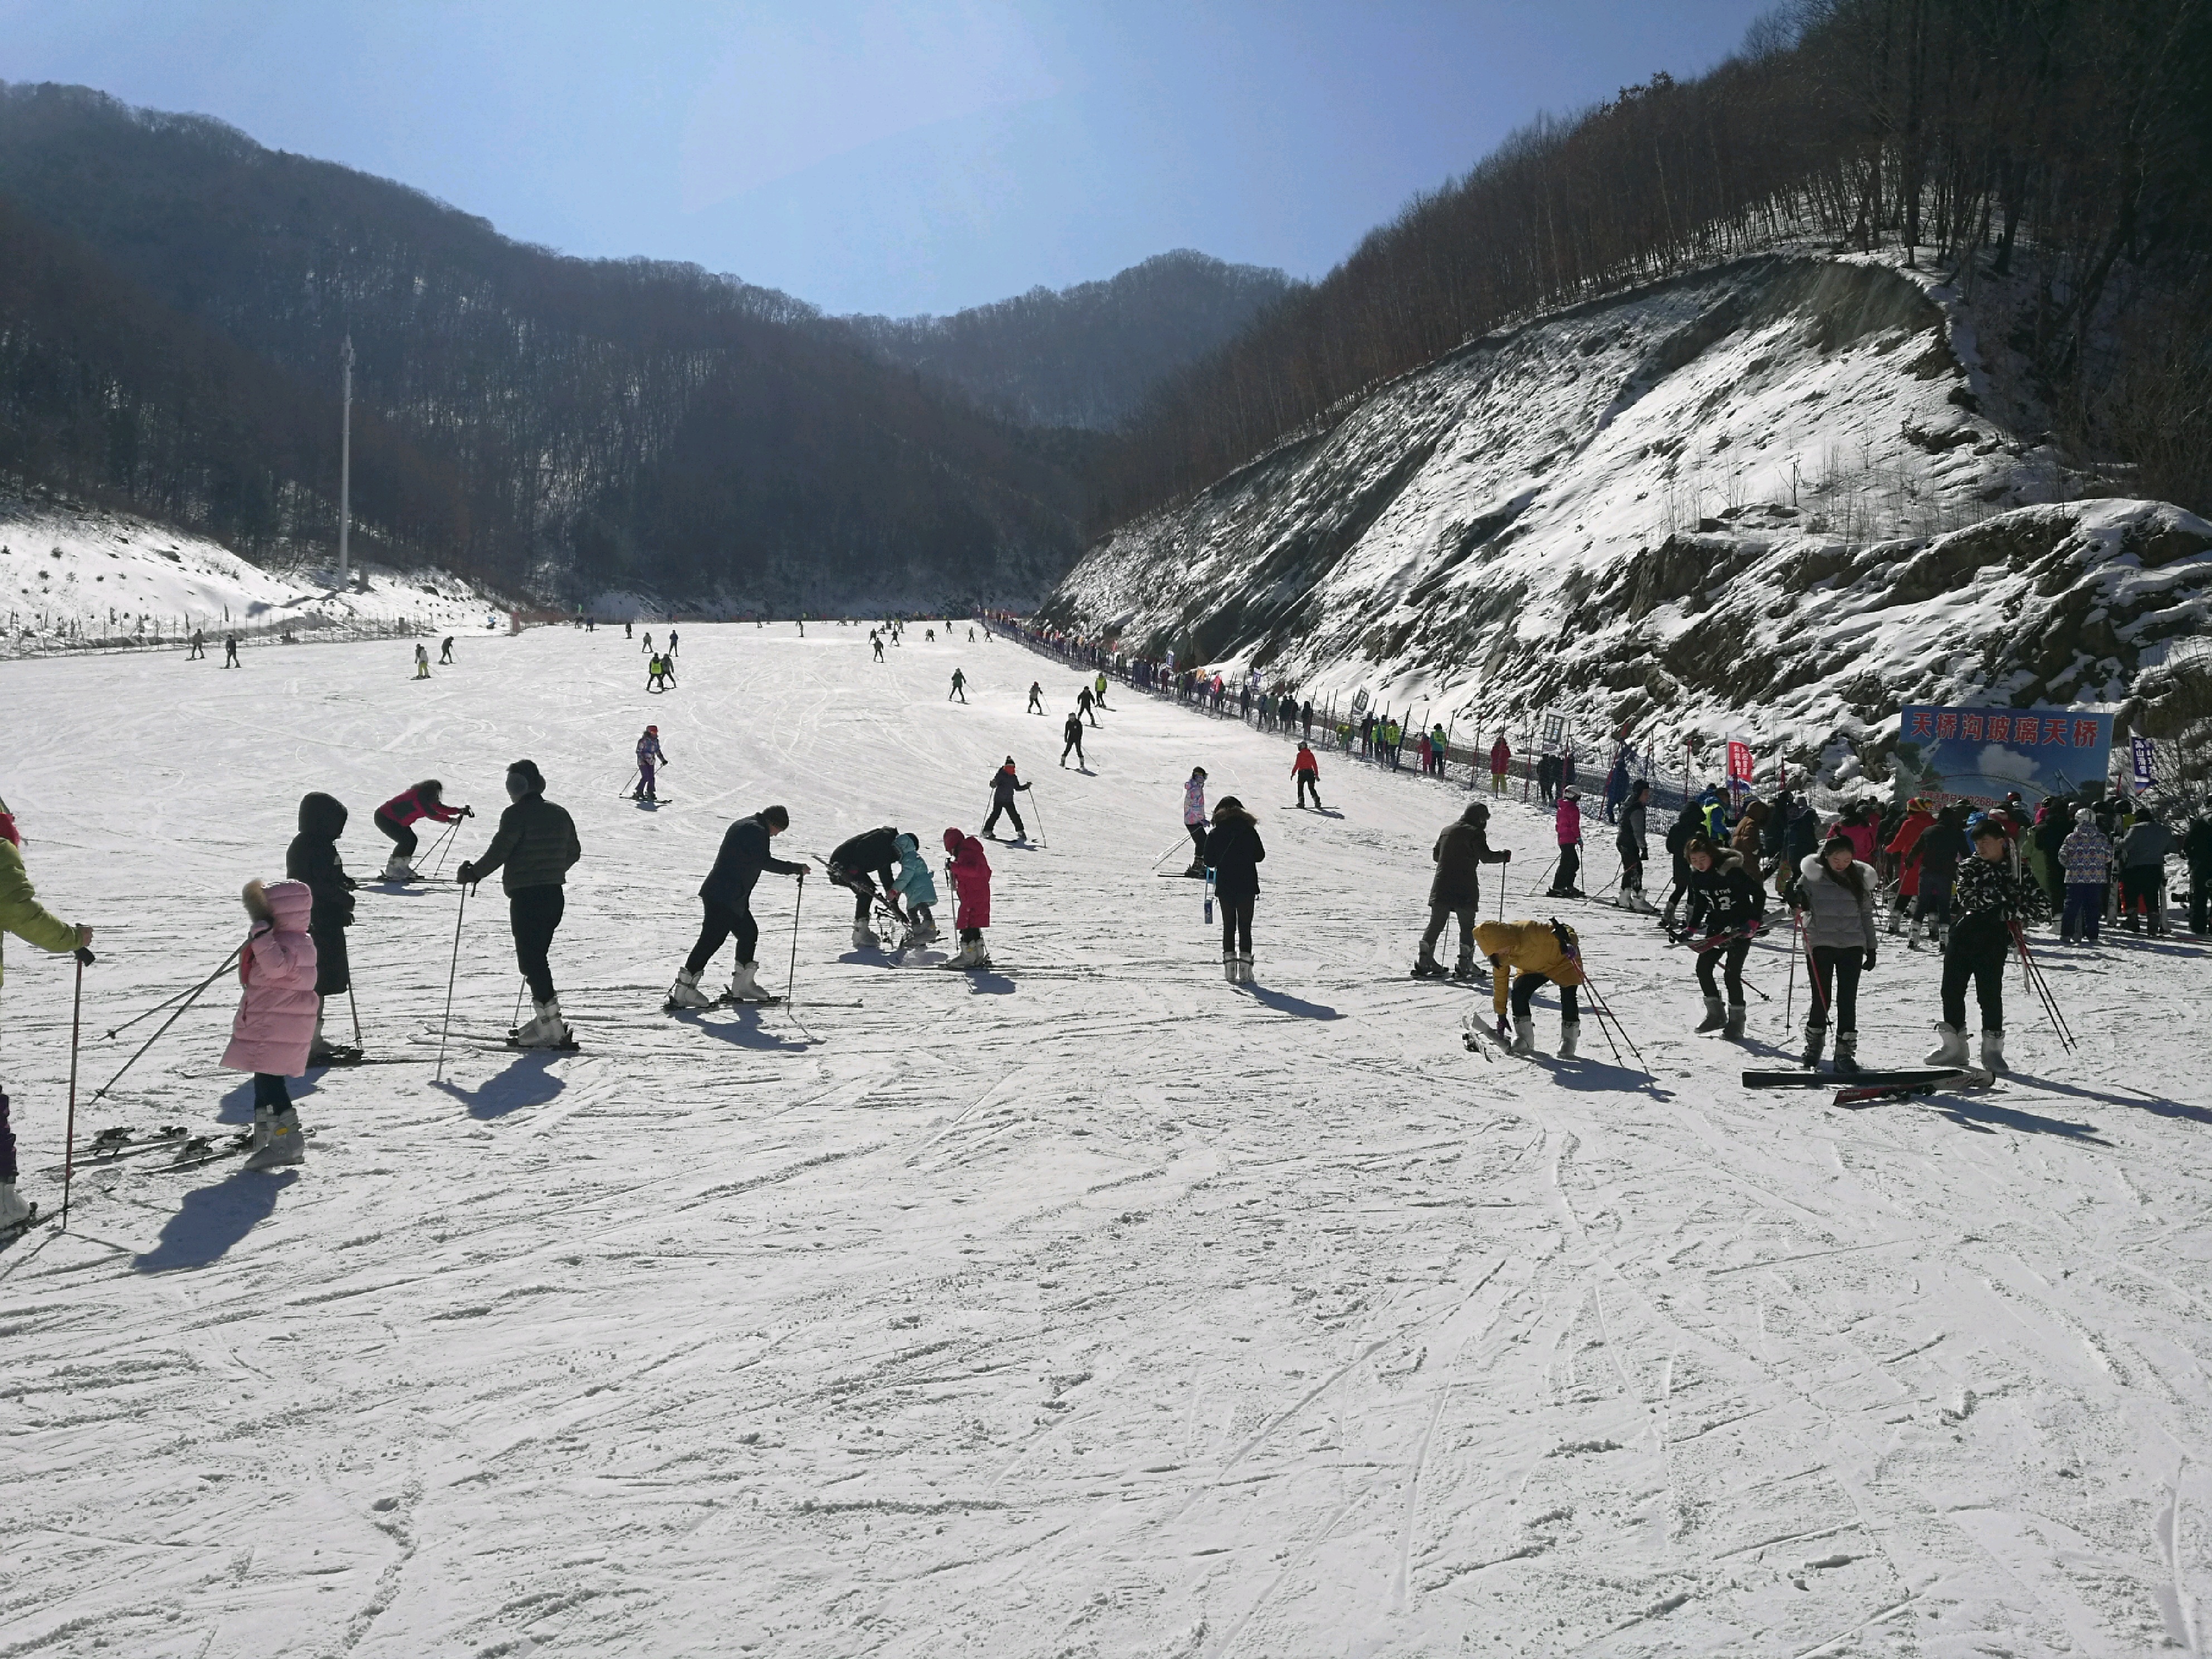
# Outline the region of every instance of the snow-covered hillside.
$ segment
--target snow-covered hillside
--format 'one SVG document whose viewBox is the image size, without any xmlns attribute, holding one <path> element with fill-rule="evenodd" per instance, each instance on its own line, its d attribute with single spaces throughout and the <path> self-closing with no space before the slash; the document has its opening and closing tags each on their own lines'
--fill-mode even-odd
<svg viewBox="0 0 2212 1659">
<path fill-rule="evenodd" d="M 506 609 L 460 579 L 436 570 L 401 573 L 378 568 L 356 570 L 356 586 L 337 589 L 335 569 L 279 573 L 255 565 L 213 542 L 133 516 L 0 497 L 0 615 L 7 623 L 0 655 L 22 655 L 96 645 L 174 643 L 200 628 L 211 638 L 234 631 L 244 637 L 390 633 L 405 626 L 441 633 L 507 626 Z"/>
<path fill-rule="evenodd" d="M 161 1018 L 100 1034 L 213 971 L 244 933 L 239 884 L 280 870 L 301 793 L 328 789 L 353 808 L 343 854 L 364 874 L 385 854 L 369 810 L 425 774 L 475 805 L 444 866 L 483 849 L 507 762 L 534 757 L 582 840 L 552 961 L 583 1052 L 526 1055 L 464 1043 L 436 1086 L 429 1063 L 458 936 L 457 1025 L 503 1029 L 516 982 L 501 894 L 362 890 L 350 951 L 374 1067 L 322 1073 L 299 1091 L 310 1158 L 295 1174 L 167 1169 L 158 1152 L 78 1171 L 73 1220 L 0 1249 L 0 1655 L 41 1659 L 1064 1656 L 1064 1659 L 1307 1659 L 1310 1656 L 1905 1659 L 2201 1653 L 2212 1591 L 2212 1115 L 2201 1021 L 2212 959 L 2185 938 L 2043 950 L 2083 1046 L 2065 1054 L 2013 980 L 2013 1075 L 2000 1089 L 1853 1110 L 1738 1085 L 1793 1042 L 1787 933 L 1754 945 L 1750 1043 L 1700 1039 L 1692 964 L 1642 917 L 1573 905 L 1593 970 L 1653 1074 L 1586 1024 L 1581 1061 L 1486 1060 L 1461 1047 L 1460 1017 L 1485 991 L 1407 979 L 1434 841 L 1466 788 L 1322 759 L 1327 815 L 1290 811 L 1285 744 L 1113 688 L 1081 772 L 1054 765 L 1076 677 L 1012 644 L 907 639 L 877 666 L 860 629 L 684 626 L 679 690 L 647 696 L 639 641 L 559 628 L 462 642 L 458 667 L 411 680 L 405 641 L 251 655 L 243 672 L 150 652 L 0 664 L 0 779 L 44 902 L 100 929 L 85 988 L 77 1132 L 239 1124 L 251 1087 L 218 1067 L 237 988 L 225 975 L 104 1101 L 91 1097 Z M 800 1006 L 675 1021 L 658 1008 L 701 915 L 695 892 L 731 817 L 783 801 L 794 856 L 878 824 L 978 827 L 988 773 L 1010 753 L 1036 787 L 1021 805 L 1042 846 L 993 846 L 994 974 L 971 978 L 848 948 L 849 904 L 819 881 L 763 880 L 763 977 L 782 988 L 795 934 Z M 9 940 L 0 1044 L 30 1198 L 58 1198 L 72 1008 L 70 963 Z M 1181 783 L 1195 763 L 1256 809 L 1266 844 L 1254 988 L 1225 985 L 1197 886 L 1147 867 L 1182 853 Z M 1860 994 L 1863 1057 L 1884 1064 L 1924 1052 L 1938 969 L 1893 942 Z M 1513 799 L 1496 803 L 1511 916 L 1536 914 L 1551 824 Z M 672 756 L 658 812 L 619 797 L 646 721 Z M 1591 889 L 1615 873 L 1594 827 Z"/>
<path fill-rule="evenodd" d="M 2212 588 L 2212 526 L 2168 505 L 2104 500 L 2039 435 L 2011 429 L 2032 414 L 2012 375 L 1990 369 L 1958 295 L 1883 264 L 1774 256 L 1597 301 L 1479 342 L 1361 400 L 1326 428 L 1286 443 L 1189 501 L 1120 532 L 1088 553 L 1045 608 L 1051 619 L 1091 635 L 1118 630 L 1127 648 L 1237 672 L 1252 664 L 1340 705 L 1354 690 L 1488 734 L 1550 709 L 1572 716 L 1588 740 L 1626 726 L 1644 750 L 1674 751 L 1684 737 L 1742 736 L 1799 762 L 1821 756 L 1838 737 L 1878 748 L 1905 700 L 2121 703 L 2167 641 L 2204 629 Z"/>
</svg>

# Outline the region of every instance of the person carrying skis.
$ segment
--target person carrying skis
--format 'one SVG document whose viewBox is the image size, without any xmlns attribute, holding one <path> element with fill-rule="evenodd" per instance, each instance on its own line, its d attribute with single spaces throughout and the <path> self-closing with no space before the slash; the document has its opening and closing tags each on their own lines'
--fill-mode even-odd
<svg viewBox="0 0 2212 1659">
<path fill-rule="evenodd" d="M 535 763 L 526 757 L 509 765 L 504 784 L 512 805 L 503 812 L 493 842 L 478 860 L 461 864 L 455 879 L 471 885 L 495 871 L 501 871 L 518 965 L 530 986 L 533 1015 L 509 1040 L 517 1047 L 573 1047 L 574 1036 L 561 1014 L 550 965 L 550 945 L 564 915 L 564 876 L 581 855 L 573 821 L 565 810 L 544 799 L 545 781 Z"/>
<path fill-rule="evenodd" d="M 1490 751 L 1490 768 L 1494 795 L 1503 795 L 1504 790 L 1511 754 L 1504 732 L 1501 731 Z"/>
<path fill-rule="evenodd" d="M 1579 898 L 1584 896 L 1576 884 L 1581 860 L 1582 826 L 1579 791 L 1571 785 L 1561 789 L 1555 811 L 1555 831 L 1559 849 L 1557 870 L 1547 896 Z"/>
<path fill-rule="evenodd" d="M 990 885 L 992 872 L 981 840 L 948 826 L 941 840 L 951 858 L 949 876 L 956 894 L 956 926 L 962 948 L 945 964 L 951 969 L 988 970 L 993 966 L 983 933 L 990 924 Z"/>
<path fill-rule="evenodd" d="M 15 817 L 4 802 L 0 800 L 0 947 L 10 933 L 52 954 L 84 950 L 91 942 L 94 930 L 88 925 L 65 923 L 39 903 L 21 857 L 21 836 Z M 9 1124 L 8 1096 L 0 1090 L 0 1230 L 20 1224 L 32 1218 L 33 1207 L 17 1195 L 15 1187 L 19 1174 L 15 1139 Z M 4 985 L 4 952 L 0 951 L 0 985 Z"/>
<path fill-rule="evenodd" d="M 2121 908 L 2126 930 L 2138 933 L 2138 912 L 2148 915 L 2149 934 L 2163 937 L 2166 928 L 2162 895 L 2166 857 L 2176 844 L 2173 834 L 2147 808 L 2120 843 L 2118 853 L 2121 885 Z"/>
<path fill-rule="evenodd" d="M 1436 867 L 1429 895 L 1430 915 L 1412 973 L 1417 978 L 1442 978 L 1445 973 L 1434 954 L 1449 918 L 1457 917 L 1459 947 L 1454 977 L 1464 980 L 1474 978 L 1474 927 L 1481 901 L 1480 867 L 1486 863 L 1509 864 L 1510 849 L 1492 849 L 1486 842 L 1487 805 L 1479 801 L 1469 804 L 1457 821 L 1443 829 L 1431 849 Z"/>
<path fill-rule="evenodd" d="M 395 843 L 381 879 L 390 882 L 405 882 L 421 879 L 410 863 L 419 842 L 411 826 L 426 817 L 444 824 L 473 815 L 471 807 L 451 808 L 442 803 L 442 784 L 436 779 L 424 780 L 377 807 L 372 816 L 375 826 Z"/>
<path fill-rule="evenodd" d="M 1291 769 L 1297 790 L 1296 805 L 1301 809 L 1305 806 L 1310 794 L 1314 810 L 1322 809 L 1318 792 L 1318 760 L 1305 740 L 1298 743 Z"/>
<path fill-rule="evenodd" d="M 453 661 L 453 652 L 455 641 L 453 636 L 447 636 L 443 639 L 441 646 L 441 653 L 439 661 L 441 665 L 452 665 Z"/>
<path fill-rule="evenodd" d="M 2098 828 L 2094 811 L 2083 806 L 2074 812 L 2075 827 L 2060 845 L 2059 860 L 2064 876 L 2064 902 L 2061 920 L 2061 941 L 2069 945 L 2084 940 L 2092 946 L 2099 944 L 2101 919 L 2114 854 L 2111 842 Z"/>
<path fill-rule="evenodd" d="M 330 1044 L 323 1033 L 327 999 L 349 990 L 349 961 L 345 933 L 356 917 L 356 883 L 346 872 L 336 844 L 348 821 L 348 809 L 332 796 L 318 792 L 304 795 L 298 808 L 298 833 L 286 849 L 286 878 L 306 884 L 313 899 L 308 930 L 316 951 L 317 970 L 314 988 L 318 1001 L 307 1063 L 319 1066 L 359 1060 L 359 1048 Z"/>
<path fill-rule="evenodd" d="M 1041 682 L 1034 680 L 1029 690 L 1028 702 L 1025 712 L 1042 715 L 1047 714 L 1043 705 Z"/>
<path fill-rule="evenodd" d="M 993 805 L 981 832 L 985 838 L 995 840 L 994 827 L 1002 813 L 1011 817 L 1015 831 L 1015 841 L 1027 841 L 1026 830 L 1015 800 L 1016 793 L 1030 790 L 1032 787 L 1018 780 L 1013 757 L 1008 757 L 989 781 Z"/>
<path fill-rule="evenodd" d="M 1705 1018 L 1697 1029 L 1701 1033 L 1720 1029 L 1728 1040 L 1742 1037 L 1747 1012 L 1741 972 L 1754 933 L 1764 924 L 1765 891 L 1752 878 L 1742 855 L 1699 836 L 1688 840 L 1683 855 L 1689 872 L 1688 908 L 1678 941 L 1691 941 L 1697 953 L 1696 975 L 1705 1000 Z M 1715 977 L 1717 963 L 1722 969 L 1728 995 L 1725 1010 Z"/>
<path fill-rule="evenodd" d="M 305 883 L 285 881 L 269 887 L 258 878 L 246 883 L 241 899 L 252 923 L 238 959 L 242 994 L 222 1066 L 254 1074 L 254 1113 L 250 1149 L 243 1167 L 252 1170 L 304 1163 L 304 1137 L 284 1079 L 303 1075 L 307 1068 L 318 1009 L 316 947 L 309 932 L 313 897 Z"/>
<path fill-rule="evenodd" d="M 1620 908 L 1647 915 L 1653 909 L 1643 890 L 1643 872 L 1648 860 L 1648 805 L 1651 785 L 1639 779 L 1628 792 L 1617 816 L 1616 849 L 1623 866 L 1615 902 Z"/>
<path fill-rule="evenodd" d="M 1918 842 L 1937 819 L 1925 799 L 1916 798 L 1908 802 L 1906 814 L 1883 850 L 1899 859 L 1897 887 L 1887 929 L 1893 935 L 1902 931 L 1906 911 L 1917 900 L 1920 892 L 1921 861 Z"/>
<path fill-rule="evenodd" d="M 894 879 L 896 890 L 905 904 L 908 919 L 908 931 L 901 941 L 901 949 L 910 949 L 930 943 L 939 936 L 933 915 L 933 905 L 939 901 L 936 887 L 927 861 L 920 855 L 916 836 L 902 833 L 895 840 L 900 860 Z"/>
<path fill-rule="evenodd" d="M 870 926 L 875 904 L 882 901 L 902 923 L 910 921 L 897 902 L 895 869 L 899 861 L 897 830 L 884 825 L 850 838 L 832 850 L 825 872 L 829 880 L 854 895 L 855 902 L 851 947 L 856 951 L 877 948 L 882 941 Z"/>
<path fill-rule="evenodd" d="M 1941 1042 L 1924 1063 L 1931 1066 L 1965 1067 L 1968 1066 L 1964 994 L 1970 981 L 1975 988 L 1981 1013 L 1980 1069 L 1991 1073 L 2004 1071 L 2002 982 L 2007 957 L 2026 906 L 2022 880 L 2008 869 L 2009 836 L 1997 818 L 1985 815 L 1970 826 L 1972 854 L 1962 861 L 1955 878 L 1952 899 L 1953 924 L 1945 952 L 1941 990 L 1942 1018 L 1936 1028 Z"/>
<path fill-rule="evenodd" d="M 1578 988 L 1587 982 L 1576 931 L 1555 920 L 1481 922 L 1476 929 L 1476 944 L 1491 964 L 1496 1035 L 1506 1041 L 1508 1006 L 1512 1016 L 1510 1052 L 1524 1057 L 1535 1054 L 1532 998 L 1543 984 L 1558 985 L 1562 1012 L 1558 1059 L 1576 1059 L 1579 1033 Z"/>
<path fill-rule="evenodd" d="M 1079 769 L 1085 769 L 1085 763 L 1083 749 L 1083 725 L 1079 716 L 1072 711 L 1065 720 L 1063 729 L 1063 751 L 1059 762 L 1064 769 L 1068 754 L 1072 750 L 1077 758 Z"/>
<path fill-rule="evenodd" d="M 639 775 L 638 786 L 630 797 L 635 799 L 656 800 L 656 767 L 669 763 L 659 740 L 657 725 L 648 725 L 635 745 L 635 762 Z"/>
<path fill-rule="evenodd" d="M 204 659 L 204 631 L 196 626 L 191 639 L 187 660 Z"/>
<path fill-rule="evenodd" d="M 769 843 L 789 827 L 788 812 L 779 804 L 732 823 L 726 831 L 714 863 L 698 891 L 704 908 L 701 932 L 666 998 L 669 1009 L 697 1010 L 714 1006 L 700 987 L 701 975 L 726 939 L 735 935 L 737 960 L 733 977 L 722 999 L 732 1003 L 762 1002 L 773 1000 L 757 983 L 756 952 L 759 931 L 749 903 L 758 878 L 765 870 L 794 877 L 803 885 L 809 866 L 775 858 Z"/>
<path fill-rule="evenodd" d="M 1856 996 L 1861 972 L 1872 972 L 1876 960 L 1875 897 L 1880 884 L 1873 866 L 1857 857 L 1854 841 L 1840 835 L 1829 837 L 1819 854 L 1803 863 L 1796 890 L 1810 965 L 1810 993 L 1801 1063 L 1809 1070 L 1818 1066 L 1831 1023 L 1835 1030 L 1835 1071 L 1844 1075 L 1856 1073 Z"/>
<path fill-rule="evenodd" d="M 1704 815 L 1696 800 L 1686 801 L 1667 831 L 1663 842 L 1671 861 L 1671 884 L 1659 926 L 1671 934 L 1675 929 L 1677 912 L 1683 897 L 1688 891 L 1692 872 L 1685 855 L 1689 842 L 1702 836 Z"/>
<path fill-rule="evenodd" d="M 1194 860 L 1185 872 L 1187 876 L 1202 878 L 1207 867 L 1207 839 L 1205 793 L 1206 774 L 1204 767 L 1194 767 L 1184 787 L 1182 809 L 1183 823 L 1194 842 Z"/>
<path fill-rule="evenodd" d="M 964 693 L 965 677 L 962 670 L 956 667 L 951 678 L 951 690 L 948 694 L 948 702 L 957 698 L 964 704 L 967 701 Z"/>
<path fill-rule="evenodd" d="M 1224 979 L 1232 983 L 1253 983 L 1252 925 L 1259 888 L 1256 867 L 1267 856 L 1254 817 L 1235 796 L 1223 798 L 1214 809 L 1208 840 L 1209 855 L 1214 872 L 1214 890 L 1221 915 Z"/>
<path fill-rule="evenodd" d="M 2190 874 L 2190 928 L 2192 934 L 2201 936 L 2208 932 L 2208 922 L 2212 922 L 2212 796 L 2208 796 L 2190 822 L 2181 843 Z"/>
</svg>

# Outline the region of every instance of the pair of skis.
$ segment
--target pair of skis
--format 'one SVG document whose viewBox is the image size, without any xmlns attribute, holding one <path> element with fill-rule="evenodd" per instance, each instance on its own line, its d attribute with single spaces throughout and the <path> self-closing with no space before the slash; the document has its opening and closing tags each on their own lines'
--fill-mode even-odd
<svg viewBox="0 0 2212 1659">
<path fill-rule="evenodd" d="M 1832 1105 L 1855 1107 L 1948 1089 L 1985 1089 L 1994 1085 L 1994 1074 L 1970 1067 L 1927 1067 L 1827 1075 L 1810 1071 L 1747 1071 L 1742 1073 L 1742 1085 L 1749 1089 L 1837 1087 Z"/>
</svg>

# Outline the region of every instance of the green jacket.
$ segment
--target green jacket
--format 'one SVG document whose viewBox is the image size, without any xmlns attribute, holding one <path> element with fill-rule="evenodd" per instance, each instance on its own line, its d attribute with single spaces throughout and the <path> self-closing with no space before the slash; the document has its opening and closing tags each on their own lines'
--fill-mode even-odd
<svg viewBox="0 0 2212 1659">
<path fill-rule="evenodd" d="M 34 888 L 28 879 L 19 849 L 13 843 L 0 839 L 0 943 L 9 932 L 50 952 L 59 953 L 73 950 L 78 941 L 76 927 L 58 920 L 36 902 Z M 4 957 L 0 955 L 0 982 L 4 982 Z"/>
</svg>

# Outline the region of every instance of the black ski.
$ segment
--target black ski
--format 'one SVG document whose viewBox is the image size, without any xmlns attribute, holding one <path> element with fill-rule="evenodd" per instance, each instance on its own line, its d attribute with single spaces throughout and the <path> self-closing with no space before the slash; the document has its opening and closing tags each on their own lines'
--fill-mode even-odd
<svg viewBox="0 0 2212 1659">
<path fill-rule="evenodd" d="M 1995 1079 L 1992 1073 L 1969 1069 L 1946 1079 L 1911 1083 L 1852 1082 L 1838 1090 L 1832 1103 L 1837 1107 L 1854 1109 L 1885 1101 L 1946 1090 L 1982 1090 L 1994 1086 Z"/>
<path fill-rule="evenodd" d="M 1854 1088 L 1901 1089 L 1929 1086 L 1982 1075 L 1966 1067 L 1940 1067 L 1884 1071 L 1863 1071 L 1844 1077 L 1808 1070 L 1771 1071 L 1746 1071 L 1741 1074 L 1743 1086 L 1750 1089 L 1833 1087 L 1842 1083 Z"/>
</svg>

